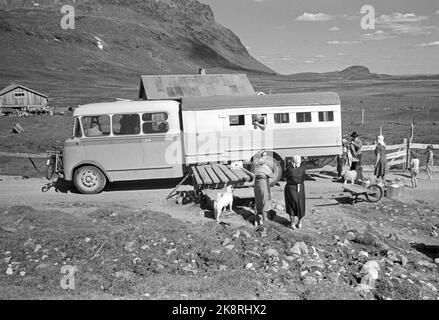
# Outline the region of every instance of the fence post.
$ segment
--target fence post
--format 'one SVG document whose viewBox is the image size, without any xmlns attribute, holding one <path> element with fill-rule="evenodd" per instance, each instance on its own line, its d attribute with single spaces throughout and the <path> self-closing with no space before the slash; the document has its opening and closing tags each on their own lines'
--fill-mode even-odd
<svg viewBox="0 0 439 320">
<path fill-rule="evenodd" d="M 405 146 L 406 144 L 406 159 L 405 170 L 408 170 L 410 165 L 410 147 L 411 139 L 404 138 L 403 143 Z"/>
</svg>

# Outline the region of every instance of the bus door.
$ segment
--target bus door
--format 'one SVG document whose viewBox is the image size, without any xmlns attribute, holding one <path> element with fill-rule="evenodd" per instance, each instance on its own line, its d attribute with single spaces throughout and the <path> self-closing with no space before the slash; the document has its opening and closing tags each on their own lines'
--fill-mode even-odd
<svg viewBox="0 0 439 320">
<path fill-rule="evenodd" d="M 173 178 L 182 176 L 182 148 L 180 128 L 178 124 L 179 123 L 178 114 L 168 114 L 168 112 L 148 112 L 142 114 L 142 135 L 143 166 L 145 178 L 151 179 L 158 178 Z"/>
</svg>

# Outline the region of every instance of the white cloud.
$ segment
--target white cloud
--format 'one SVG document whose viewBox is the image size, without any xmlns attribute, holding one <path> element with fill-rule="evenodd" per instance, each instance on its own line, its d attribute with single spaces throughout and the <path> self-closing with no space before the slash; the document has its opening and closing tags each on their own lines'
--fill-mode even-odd
<svg viewBox="0 0 439 320">
<path fill-rule="evenodd" d="M 325 58 L 325 56 L 320 54 L 319 55 L 315 55 L 314 57 L 320 59 Z"/>
<path fill-rule="evenodd" d="M 260 3 L 264 2 L 264 0 L 252 0 L 255 2 Z"/>
<path fill-rule="evenodd" d="M 339 52 L 341 53 L 337 53 L 337 56 L 345 56 L 345 53 Z"/>
<path fill-rule="evenodd" d="M 363 34 L 360 38 L 360 39 L 365 41 L 372 40 L 385 40 L 395 38 L 396 36 L 392 34 L 387 33 L 381 30 L 378 30 L 373 33 L 371 33 Z"/>
<path fill-rule="evenodd" d="M 381 15 L 378 19 L 377 17 L 376 23 L 380 28 L 388 31 L 398 35 L 420 35 L 431 34 L 432 30 L 439 29 L 435 26 L 422 25 L 423 22 L 430 18 L 426 16 L 418 16 L 413 13 L 403 13 L 395 12 L 390 15 Z"/>
<path fill-rule="evenodd" d="M 305 60 L 304 63 L 309 64 L 311 64 L 315 62 L 312 60 Z"/>
<path fill-rule="evenodd" d="M 333 19 L 333 17 L 327 14 L 323 13 L 316 13 L 316 14 L 304 12 L 301 16 L 296 17 L 295 21 L 328 21 Z"/>
<path fill-rule="evenodd" d="M 439 41 L 433 41 L 435 42 L 424 43 L 419 46 L 426 47 L 435 46 L 439 46 Z"/>
<path fill-rule="evenodd" d="M 278 26 L 276 26 L 275 29 L 278 30 L 282 30 L 286 29 L 286 26 L 282 25 Z"/>
<path fill-rule="evenodd" d="M 339 28 L 336 26 L 329 28 L 328 31 L 335 32 L 335 31 L 339 31 Z"/>
<path fill-rule="evenodd" d="M 357 40 L 349 41 L 345 41 L 334 40 L 326 42 L 330 45 L 342 45 L 353 44 L 357 44 L 361 42 Z"/>
<path fill-rule="evenodd" d="M 439 10 L 438 10 L 434 13 L 437 14 L 439 15 Z"/>
<path fill-rule="evenodd" d="M 412 13 L 407 13 L 403 14 L 398 12 L 395 12 L 391 14 L 393 15 L 382 15 L 379 17 L 377 22 L 382 23 L 395 23 L 414 22 L 418 22 L 427 20 L 429 18 L 426 16 L 417 16 L 416 14 Z"/>
</svg>

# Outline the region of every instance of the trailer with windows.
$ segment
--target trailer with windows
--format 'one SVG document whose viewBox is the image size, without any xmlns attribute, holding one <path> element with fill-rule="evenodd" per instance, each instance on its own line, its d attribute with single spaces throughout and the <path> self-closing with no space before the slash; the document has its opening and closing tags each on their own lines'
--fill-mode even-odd
<svg viewBox="0 0 439 320">
<path fill-rule="evenodd" d="M 101 191 L 107 182 L 148 179 L 177 178 L 192 175 L 193 179 L 199 178 L 197 185 L 204 187 L 218 187 L 227 181 L 244 185 L 252 178 L 248 166 L 264 149 L 268 155 L 268 163 L 275 173 L 272 184 L 280 180 L 288 158 L 294 155 L 301 155 L 319 165 L 341 153 L 341 114 L 339 97 L 334 93 L 300 93 L 296 94 L 187 97 L 173 100 L 125 101 L 91 104 L 78 107 L 74 112 L 73 137 L 65 141 L 63 152 L 64 179 L 72 181 L 81 193 L 96 193 Z M 265 128 L 254 125 L 254 121 L 262 115 L 265 119 Z M 242 171 L 231 165 L 238 162 L 243 164 Z"/>
</svg>

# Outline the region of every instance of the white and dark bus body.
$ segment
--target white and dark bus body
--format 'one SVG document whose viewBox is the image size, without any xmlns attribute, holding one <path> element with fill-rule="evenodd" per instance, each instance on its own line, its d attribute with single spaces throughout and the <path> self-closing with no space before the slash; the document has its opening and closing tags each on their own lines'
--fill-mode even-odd
<svg viewBox="0 0 439 320">
<path fill-rule="evenodd" d="M 273 162 L 279 178 L 287 158 L 297 154 L 316 162 L 323 159 L 330 159 L 341 153 L 341 111 L 340 100 L 337 94 L 329 92 L 268 95 L 186 97 L 178 101 L 172 100 L 123 101 L 91 104 L 78 107 L 74 112 L 73 137 L 65 141 L 63 155 L 64 178 L 69 181 L 73 180 L 79 191 L 85 193 L 93 193 L 100 192 L 107 182 L 151 179 L 182 178 L 191 165 L 210 163 L 241 161 L 248 164 L 261 150 L 265 150 Z M 257 114 L 265 115 L 266 129 L 262 130 L 252 124 Z M 102 136 L 86 136 L 92 122 L 98 122 Z"/>
</svg>

